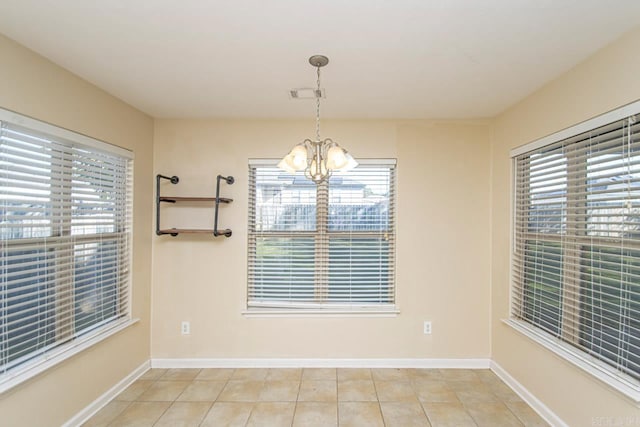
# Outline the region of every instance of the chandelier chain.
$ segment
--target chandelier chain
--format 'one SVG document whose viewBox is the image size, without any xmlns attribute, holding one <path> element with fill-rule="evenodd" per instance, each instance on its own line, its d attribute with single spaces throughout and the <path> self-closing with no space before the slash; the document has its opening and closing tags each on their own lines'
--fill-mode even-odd
<svg viewBox="0 0 640 427">
<path fill-rule="evenodd" d="M 320 141 L 320 100 L 321 96 L 320 79 L 320 65 L 316 65 L 317 71 L 317 79 L 316 108 L 316 141 Z"/>
</svg>

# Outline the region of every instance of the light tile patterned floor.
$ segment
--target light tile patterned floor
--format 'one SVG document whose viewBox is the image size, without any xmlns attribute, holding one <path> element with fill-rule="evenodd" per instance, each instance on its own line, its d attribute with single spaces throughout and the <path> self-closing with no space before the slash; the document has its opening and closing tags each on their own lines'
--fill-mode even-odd
<svg viewBox="0 0 640 427">
<path fill-rule="evenodd" d="M 388 427 L 433 426 L 491 426 L 547 426 L 542 419 L 490 370 L 441 369 L 384 369 L 319 368 L 315 369 L 150 369 L 87 422 L 84 426 L 195 426 L 207 427 L 220 426 L 384 426 Z"/>
</svg>

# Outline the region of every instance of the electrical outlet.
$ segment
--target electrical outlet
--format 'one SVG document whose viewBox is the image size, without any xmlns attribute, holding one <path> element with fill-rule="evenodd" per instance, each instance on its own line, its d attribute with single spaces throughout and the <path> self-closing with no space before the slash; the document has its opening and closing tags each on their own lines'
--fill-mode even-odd
<svg viewBox="0 0 640 427">
<path fill-rule="evenodd" d="M 186 321 L 182 321 L 181 324 L 181 334 L 184 335 L 189 335 L 190 333 L 190 322 Z"/>
<path fill-rule="evenodd" d="M 432 334 L 432 325 L 431 321 L 425 321 L 424 324 L 423 329 L 423 333 L 426 334 Z"/>
</svg>

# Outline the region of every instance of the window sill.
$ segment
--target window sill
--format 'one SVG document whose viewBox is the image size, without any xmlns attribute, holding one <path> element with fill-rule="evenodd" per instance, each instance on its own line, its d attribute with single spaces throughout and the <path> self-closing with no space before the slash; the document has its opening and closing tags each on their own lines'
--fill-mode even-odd
<svg viewBox="0 0 640 427">
<path fill-rule="evenodd" d="M 585 371 L 627 397 L 633 401 L 636 405 L 640 404 L 640 384 L 631 377 L 627 377 L 622 374 L 618 373 L 597 359 L 563 342 L 552 336 L 529 325 L 525 322 L 513 319 L 502 319 L 503 322 L 514 329 L 552 352 L 562 358 Z"/>
<path fill-rule="evenodd" d="M 131 326 L 139 321 L 139 319 L 128 319 L 122 321 L 107 328 L 79 338 L 68 344 L 60 346 L 57 350 L 50 353 L 45 356 L 37 357 L 32 361 L 26 362 L 24 367 L 18 367 L 6 374 L 0 375 L 0 395 L 5 392 L 18 385 L 44 372 L 50 368 L 70 358 L 86 349 Z"/>
<path fill-rule="evenodd" d="M 336 317 L 340 317 L 344 318 L 351 317 L 366 317 L 370 318 L 391 317 L 396 317 L 400 314 L 400 309 L 371 309 L 353 310 L 321 309 L 279 309 L 257 308 L 252 308 L 243 311 L 242 315 L 249 318 L 258 317 L 313 317 L 317 318 Z"/>
</svg>

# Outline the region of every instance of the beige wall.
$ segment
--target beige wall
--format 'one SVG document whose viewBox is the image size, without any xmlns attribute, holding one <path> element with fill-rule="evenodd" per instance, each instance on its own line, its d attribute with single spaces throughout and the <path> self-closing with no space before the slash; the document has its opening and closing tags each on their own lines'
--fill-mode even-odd
<svg viewBox="0 0 640 427">
<path fill-rule="evenodd" d="M 313 121 L 237 120 L 156 120 L 154 143 L 154 172 L 181 177 L 179 185 L 164 184 L 163 194 L 214 196 L 216 174 L 231 175 L 237 179 L 233 186 L 222 184 L 222 195 L 236 199 L 233 204 L 221 207 L 219 225 L 234 230 L 231 238 L 187 235 L 154 237 L 152 358 L 485 358 L 489 357 L 489 146 L 489 125 L 485 122 L 436 122 L 336 121 L 323 122 L 323 135 L 332 137 L 349 149 L 356 158 L 398 158 L 397 295 L 401 314 L 394 318 L 246 318 L 241 314 L 245 306 L 247 266 L 247 158 L 276 158 L 283 155 L 295 144 L 314 133 Z M 208 226 L 213 214 L 212 209 L 166 206 L 162 227 Z M 191 336 L 180 336 L 181 320 L 191 321 Z M 423 320 L 433 320 L 433 336 L 422 335 Z"/>
<path fill-rule="evenodd" d="M 574 426 L 595 425 L 599 417 L 611 417 L 638 416 L 640 410 L 620 395 L 585 373 L 559 358 L 505 325 L 501 320 L 508 317 L 509 267 L 510 149 L 526 143 L 636 100 L 640 98 L 640 57 L 637 52 L 640 41 L 640 29 L 636 29 L 583 63 L 547 85 L 496 118 L 492 148 L 492 357 L 496 361 L 568 424 Z"/>
<path fill-rule="evenodd" d="M 11 110 L 133 150 L 135 154 L 134 256 L 133 263 L 133 316 L 140 318 L 140 322 L 58 365 L 54 368 L 0 395 L 0 424 L 4 426 L 57 426 L 66 421 L 122 379 L 149 358 L 150 279 L 151 271 L 152 153 L 153 123 L 152 119 L 23 47 L 0 35 L 0 107 Z"/>
</svg>

